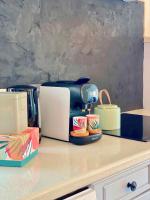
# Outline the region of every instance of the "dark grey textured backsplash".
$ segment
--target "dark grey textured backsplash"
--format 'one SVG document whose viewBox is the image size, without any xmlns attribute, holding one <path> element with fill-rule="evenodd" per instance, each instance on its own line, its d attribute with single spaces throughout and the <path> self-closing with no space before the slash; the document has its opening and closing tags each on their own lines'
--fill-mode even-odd
<svg viewBox="0 0 150 200">
<path fill-rule="evenodd" d="M 91 77 L 92 82 L 96 83 L 100 89 L 105 88 L 109 89 L 112 96 L 112 101 L 120 105 L 123 110 L 138 108 L 142 106 L 143 74 L 143 4 L 139 2 L 126 3 L 121 0 L 0 0 L 0 87 L 4 87 L 16 84 L 41 83 L 48 80 L 69 79 L 76 79 L 82 76 L 87 76 Z"/>
</svg>

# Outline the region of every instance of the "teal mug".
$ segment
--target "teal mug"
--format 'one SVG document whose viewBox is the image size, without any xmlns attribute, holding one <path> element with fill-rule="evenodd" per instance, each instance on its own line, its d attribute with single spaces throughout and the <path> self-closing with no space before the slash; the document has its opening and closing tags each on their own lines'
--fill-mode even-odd
<svg viewBox="0 0 150 200">
<path fill-rule="evenodd" d="M 118 105 L 111 104 L 110 96 L 107 90 L 105 89 L 104 89 L 100 91 L 99 95 L 100 105 L 98 105 L 98 106 L 94 108 L 94 113 L 98 115 L 99 115 L 100 119 L 100 128 L 103 130 L 115 130 L 120 129 L 120 120 L 121 112 L 120 107 L 116 106 Z M 109 102 L 109 104 L 103 104 L 102 98 L 103 96 L 103 94 L 105 94 Z"/>
</svg>

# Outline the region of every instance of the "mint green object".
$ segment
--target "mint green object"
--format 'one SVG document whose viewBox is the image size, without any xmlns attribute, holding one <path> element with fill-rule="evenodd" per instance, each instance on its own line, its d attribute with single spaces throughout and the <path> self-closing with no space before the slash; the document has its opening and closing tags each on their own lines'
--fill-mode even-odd
<svg viewBox="0 0 150 200">
<path fill-rule="evenodd" d="M 100 119 L 100 128 L 103 130 L 113 130 L 120 129 L 120 108 L 116 105 L 102 104 L 104 105 L 99 105 L 94 109 L 94 113 L 99 115 Z"/>
<path fill-rule="evenodd" d="M 5 160 L 7 156 L 6 149 L 5 147 L 8 145 L 8 142 L 2 141 L 0 141 L 0 160 Z"/>
<path fill-rule="evenodd" d="M 0 160 L 5 160 L 7 156 L 6 149 L 4 148 L 2 149 L 0 149 Z M 5 147 L 5 146 L 4 145 L 4 147 Z"/>
<path fill-rule="evenodd" d="M 26 164 L 33 158 L 38 154 L 38 150 L 35 151 L 28 156 L 28 157 L 21 161 L 9 160 L 0 160 L 0 166 L 15 167 L 22 167 Z"/>
<path fill-rule="evenodd" d="M 108 91 L 104 89 L 105 90 L 101 90 L 99 94 L 99 97 L 101 105 L 97 105 L 99 106 L 95 107 L 94 112 L 95 114 L 99 115 L 100 119 L 100 128 L 103 130 L 115 130 L 120 129 L 120 120 L 121 112 L 120 107 L 116 106 L 118 105 L 111 104 L 110 96 L 109 95 Z M 102 97 L 103 93 L 107 96 L 109 103 L 110 104 L 103 104 Z"/>
</svg>

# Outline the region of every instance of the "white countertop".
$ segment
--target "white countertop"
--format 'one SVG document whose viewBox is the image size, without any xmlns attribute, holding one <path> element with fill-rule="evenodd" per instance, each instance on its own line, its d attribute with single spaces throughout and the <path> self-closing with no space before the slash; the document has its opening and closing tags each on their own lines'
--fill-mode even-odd
<svg viewBox="0 0 150 200">
<path fill-rule="evenodd" d="M 0 167 L 0 199 L 7 200 L 27 200 L 31 199 L 42 200 L 48 199 L 51 200 L 73 191 L 96 181 L 107 177 L 129 167 L 139 163 L 145 160 L 150 159 L 150 142 L 141 142 L 124 139 L 108 136 L 103 136 L 102 139 L 95 143 L 89 145 L 83 146 L 77 146 L 66 142 L 62 142 L 54 140 L 44 138 L 43 137 L 38 156 L 23 168 L 14 168 Z"/>
</svg>

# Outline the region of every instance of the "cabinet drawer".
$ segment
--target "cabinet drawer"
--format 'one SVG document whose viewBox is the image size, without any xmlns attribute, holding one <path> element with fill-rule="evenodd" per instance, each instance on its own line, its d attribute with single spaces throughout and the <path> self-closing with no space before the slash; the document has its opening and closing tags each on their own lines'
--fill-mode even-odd
<svg viewBox="0 0 150 200">
<path fill-rule="evenodd" d="M 135 197 L 139 189 L 140 193 L 141 193 L 142 186 L 144 191 L 145 186 L 148 186 L 148 167 L 146 167 L 142 169 L 133 173 L 123 177 L 103 187 L 104 191 L 104 199 L 107 200 L 114 200 L 121 199 L 125 197 L 130 196 L 131 193 L 132 198 Z M 134 195 L 135 193 L 135 196 Z"/>
<path fill-rule="evenodd" d="M 143 194 L 133 199 L 134 200 L 150 200 L 150 191 L 148 191 Z"/>
<path fill-rule="evenodd" d="M 92 189 L 88 188 L 90 189 L 87 189 L 83 191 L 69 197 L 64 199 L 65 200 L 96 200 L 96 192 Z"/>
</svg>

